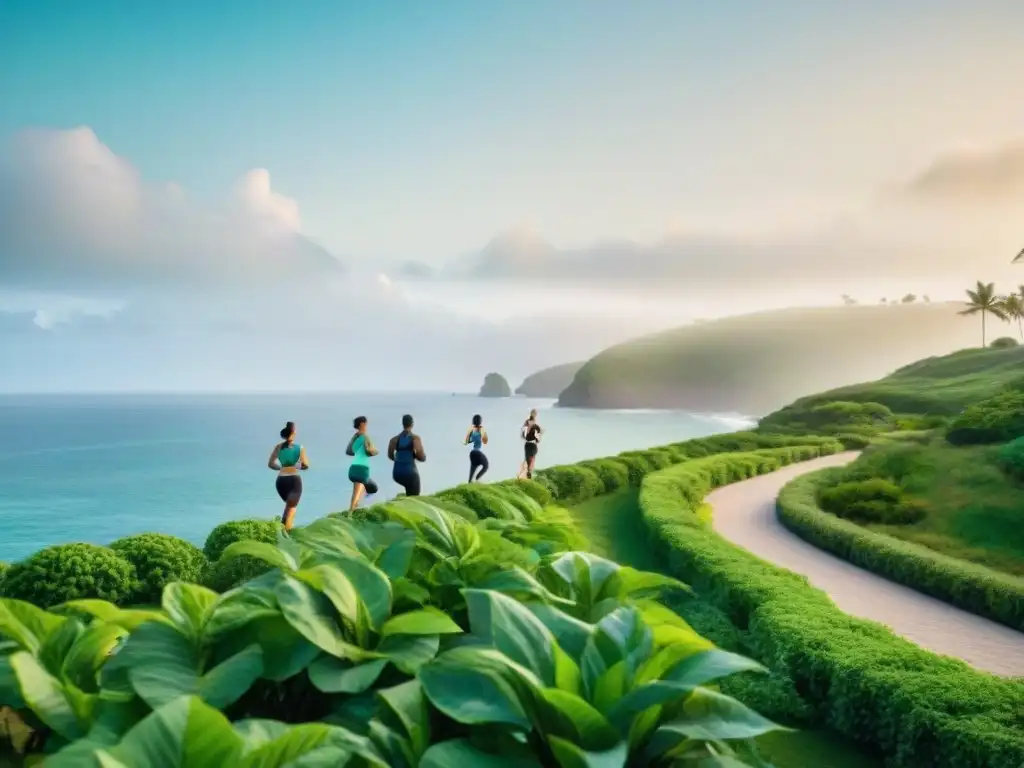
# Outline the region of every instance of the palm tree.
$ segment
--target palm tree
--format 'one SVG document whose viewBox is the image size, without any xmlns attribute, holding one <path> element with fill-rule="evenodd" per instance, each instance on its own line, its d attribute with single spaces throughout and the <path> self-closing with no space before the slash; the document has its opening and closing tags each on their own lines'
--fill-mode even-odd
<svg viewBox="0 0 1024 768">
<path fill-rule="evenodd" d="M 1002 309 L 1009 321 L 1017 320 L 1019 332 L 1022 342 L 1024 342 L 1024 325 L 1022 325 L 1022 319 L 1024 319 L 1024 296 L 1016 292 L 1005 297 L 1002 301 Z"/>
<path fill-rule="evenodd" d="M 962 315 L 969 315 L 980 314 L 982 322 L 982 347 L 986 347 L 986 315 L 990 314 L 1004 321 L 1008 319 L 1002 307 L 1002 298 L 996 295 L 994 283 L 987 284 L 977 281 L 975 289 L 966 289 L 968 299 L 965 303 L 966 308 L 958 313 Z"/>
</svg>

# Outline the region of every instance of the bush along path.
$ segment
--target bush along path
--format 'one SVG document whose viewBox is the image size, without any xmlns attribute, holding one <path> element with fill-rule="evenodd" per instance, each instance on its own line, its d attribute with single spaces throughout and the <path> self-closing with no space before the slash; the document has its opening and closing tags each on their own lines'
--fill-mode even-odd
<svg viewBox="0 0 1024 768">
<path fill-rule="evenodd" d="M 805 577 L 766 562 L 713 532 L 704 504 L 705 497 L 716 488 L 777 470 L 783 464 L 812 458 L 815 450 L 781 449 L 743 453 L 728 453 L 689 461 L 644 477 L 639 506 L 651 543 L 666 560 L 673 575 L 685 580 L 744 630 L 759 659 L 775 672 L 785 674 L 814 709 L 814 718 L 848 737 L 881 751 L 889 765 L 911 768 L 1020 768 L 1024 763 L 1024 679 L 1003 679 L 978 671 L 959 660 L 937 656 L 893 634 L 886 626 L 845 615 L 825 593 L 809 584 Z M 945 626 L 937 631 L 955 632 L 956 626 Z"/>
<path fill-rule="evenodd" d="M 776 500 L 785 484 L 806 473 L 847 463 L 856 458 L 857 453 L 845 453 L 791 467 L 771 475 L 728 486 L 712 493 L 708 498 L 713 511 L 714 530 L 725 538 L 764 559 L 807 577 L 811 584 L 823 590 L 847 613 L 882 623 L 899 635 L 937 653 L 963 659 L 976 668 L 1006 676 L 1024 676 L 1024 634 L 991 621 L 857 567 L 805 541 L 785 527 L 776 515 Z M 879 548 L 874 556 L 884 559 L 885 553 Z M 872 533 L 878 539 L 889 538 Z"/>
</svg>

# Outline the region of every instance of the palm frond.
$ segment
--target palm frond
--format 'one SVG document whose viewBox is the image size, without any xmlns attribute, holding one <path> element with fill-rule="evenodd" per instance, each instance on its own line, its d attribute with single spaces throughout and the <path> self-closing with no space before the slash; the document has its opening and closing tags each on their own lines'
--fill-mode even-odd
<svg viewBox="0 0 1024 768">
<path fill-rule="evenodd" d="M 1024 250 L 1023 248 L 1011 262 L 1012 263 L 1018 263 L 1024 260 Z"/>
</svg>

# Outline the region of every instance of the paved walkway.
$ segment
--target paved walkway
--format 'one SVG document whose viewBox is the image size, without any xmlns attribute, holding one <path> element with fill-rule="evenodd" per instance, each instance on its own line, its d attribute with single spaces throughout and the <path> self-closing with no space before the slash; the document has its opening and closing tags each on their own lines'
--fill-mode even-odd
<svg viewBox="0 0 1024 768">
<path fill-rule="evenodd" d="M 889 627 L 897 634 L 934 652 L 963 659 L 974 667 L 1004 676 L 1024 676 L 1024 634 L 962 610 L 862 569 L 808 544 L 782 526 L 775 514 L 775 500 L 782 487 L 797 476 L 813 471 L 850 462 L 858 454 L 849 452 L 788 466 L 776 472 L 720 488 L 709 495 L 708 502 L 713 506 L 713 528 L 725 538 L 763 559 L 805 576 L 817 587 L 828 593 L 842 610 L 852 615 L 876 621 Z"/>
</svg>

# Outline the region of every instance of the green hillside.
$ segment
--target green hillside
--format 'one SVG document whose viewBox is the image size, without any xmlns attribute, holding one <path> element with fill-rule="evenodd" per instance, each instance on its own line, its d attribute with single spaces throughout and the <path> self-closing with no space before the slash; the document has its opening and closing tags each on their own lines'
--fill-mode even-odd
<svg viewBox="0 0 1024 768">
<path fill-rule="evenodd" d="M 739 412 L 753 415 L 764 414 L 801 397 L 856 381 L 874 380 L 921 358 L 945 354 L 980 343 L 980 323 L 974 318 L 957 315 L 963 304 L 947 303 L 798 308 L 736 316 L 683 327 L 646 336 L 609 348 L 587 362 L 559 398 L 560 406 L 602 408 L 680 408 L 709 412 Z"/>
<path fill-rule="evenodd" d="M 558 397 L 571 383 L 576 374 L 585 363 L 581 361 L 545 368 L 526 377 L 515 391 L 516 394 L 531 397 Z"/>
<path fill-rule="evenodd" d="M 823 403 L 839 401 L 881 403 L 897 414 L 930 414 L 944 416 L 957 414 L 966 406 L 995 394 L 1012 382 L 1019 381 L 1024 385 L 1024 346 L 1005 349 L 965 349 L 945 356 L 929 358 L 912 363 L 878 380 L 841 387 L 802 398 L 760 421 L 766 426 L 787 421 L 789 415 Z"/>
</svg>

